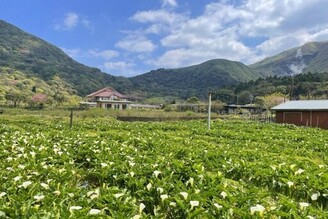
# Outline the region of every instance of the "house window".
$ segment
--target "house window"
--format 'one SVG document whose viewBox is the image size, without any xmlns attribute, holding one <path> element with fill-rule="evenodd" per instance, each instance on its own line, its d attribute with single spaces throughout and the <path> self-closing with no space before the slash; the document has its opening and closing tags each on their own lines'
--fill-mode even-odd
<svg viewBox="0 0 328 219">
<path fill-rule="evenodd" d="M 119 104 L 115 104 L 114 107 L 115 109 L 119 109 L 120 108 Z"/>
<path fill-rule="evenodd" d="M 112 104 L 106 104 L 106 108 L 109 109 L 107 108 L 112 108 Z"/>
<path fill-rule="evenodd" d="M 122 107 L 123 110 L 127 109 L 127 105 L 125 104 L 123 104 Z"/>
</svg>

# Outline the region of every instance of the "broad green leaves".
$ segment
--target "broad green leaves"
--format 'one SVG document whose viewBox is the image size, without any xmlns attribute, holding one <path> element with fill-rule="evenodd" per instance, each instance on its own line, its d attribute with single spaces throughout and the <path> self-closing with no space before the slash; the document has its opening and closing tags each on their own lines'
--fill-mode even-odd
<svg viewBox="0 0 328 219">
<path fill-rule="evenodd" d="M 284 218 L 292 217 L 297 218 L 315 217 L 320 218 L 328 217 L 326 210 L 328 205 L 327 132 L 323 130 L 299 128 L 292 126 L 282 126 L 241 121 L 214 121 L 212 130 L 207 131 L 205 121 L 154 123 L 127 123 L 110 120 L 78 120 L 71 131 L 64 122 L 39 119 L 33 121 L 24 117 L 23 119 L 7 118 L 0 126 L 0 186 L 0 215 L 11 218 L 82 218 L 89 217 L 118 218 Z"/>
</svg>

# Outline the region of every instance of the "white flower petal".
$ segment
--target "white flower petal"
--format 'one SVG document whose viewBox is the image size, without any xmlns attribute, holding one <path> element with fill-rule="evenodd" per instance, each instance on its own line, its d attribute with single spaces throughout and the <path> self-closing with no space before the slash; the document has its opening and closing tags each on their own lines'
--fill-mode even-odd
<svg viewBox="0 0 328 219">
<path fill-rule="evenodd" d="M 256 212 L 260 212 L 260 213 L 264 212 L 265 209 L 264 206 L 263 206 L 259 204 L 255 205 L 257 206 L 252 206 L 250 209 L 252 215 Z"/>
<path fill-rule="evenodd" d="M 168 198 L 168 195 L 164 194 L 165 195 L 161 195 L 160 197 L 162 200 L 163 201 Z"/>
<path fill-rule="evenodd" d="M 145 208 L 146 206 L 142 203 L 140 203 L 139 207 L 139 211 L 140 215 L 141 213 Z"/>
<path fill-rule="evenodd" d="M 118 193 L 113 196 L 116 198 L 120 198 L 118 197 L 124 196 L 124 193 Z"/>
<path fill-rule="evenodd" d="M 299 204 L 302 210 L 303 209 L 307 207 L 311 205 L 310 204 L 306 202 L 300 202 Z"/>
<path fill-rule="evenodd" d="M 291 187 L 295 184 L 293 182 L 289 181 L 288 180 L 287 184 L 290 188 Z"/>
<path fill-rule="evenodd" d="M 101 210 L 97 209 L 92 209 L 89 211 L 89 215 L 97 215 L 101 213 Z"/>
<path fill-rule="evenodd" d="M 298 169 L 295 173 L 295 175 L 298 175 L 304 172 L 306 170 L 300 169 Z"/>
<path fill-rule="evenodd" d="M 170 202 L 170 204 L 168 205 L 175 207 L 176 207 L 177 204 L 174 202 Z"/>
<path fill-rule="evenodd" d="M 188 197 L 188 193 L 186 192 L 180 192 L 179 194 L 183 196 L 186 201 Z"/>
<path fill-rule="evenodd" d="M 217 204 L 219 203 L 215 203 L 214 206 L 218 209 L 224 208 L 222 207 L 224 206 Z"/>
<path fill-rule="evenodd" d="M 157 187 L 157 191 L 160 193 L 163 193 L 164 189 L 160 187 L 158 189 Z"/>
<path fill-rule="evenodd" d="M 34 199 L 37 201 L 40 201 L 46 197 L 43 195 L 37 195 L 35 197 L 34 195 Z"/>
<path fill-rule="evenodd" d="M 186 186 L 190 185 L 192 188 L 194 184 L 194 178 L 191 177 L 186 183 Z"/>
<path fill-rule="evenodd" d="M 223 191 L 219 194 L 223 197 L 224 200 L 227 196 L 227 193 Z"/>
<path fill-rule="evenodd" d="M 103 163 L 101 163 L 101 167 L 107 167 L 108 165 L 109 164 Z"/>
<path fill-rule="evenodd" d="M 316 201 L 320 195 L 320 193 L 315 193 L 311 195 L 311 200 Z"/>
<path fill-rule="evenodd" d="M 190 201 L 191 208 L 199 206 L 199 201 Z"/>
<path fill-rule="evenodd" d="M 1 192 L 0 194 L 0 198 L 6 195 L 7 193 L 5 192 Z"/>
<path fill-rule="evenodd" d="M 158 175 L 162 172 L 160 171 L 156 171 L 158 170 L 154 171 L 154 174 L 157 179 Z"/>
<path fill-rule="evenodd" d="M 148 191 L 152 188 L 152 184 L 150 183 L 148 183 L 146 187 Z"/>
<path fill-rule="evenodd" d="M 23 177 L 19 176 L 15 176 L 17 177 L 14 177 L 14 181 L 17 181 L 21 179 Z"/>
<path fill-rule="evenodd" d="M 48 189 L 49 189 L 49 185 L 45 183 L 42 183 L 40 184 L 43 188 Z"/>
<path fill-rule="evenodd" d="M 22 187 L 26 189 L 26 188 L 32 184 L 32 182 L 30 181 L 26 181 L 22 183 L 19 187 L 21 188 Z"/>
<path fill-rule="evenodd" d="M 75 210 L 80 210 L 83 208 L 80 206 L 71 206 L 69 209 L 70 211 Z"/>
</svg>

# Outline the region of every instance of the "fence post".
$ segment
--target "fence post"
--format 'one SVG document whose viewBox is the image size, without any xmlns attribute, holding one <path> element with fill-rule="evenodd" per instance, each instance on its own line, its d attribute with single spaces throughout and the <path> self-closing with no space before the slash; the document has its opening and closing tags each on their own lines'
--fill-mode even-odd
<svg viewBox="0 0 328 219">
<path fill-rule="evenodd" d="M 70 128 L 72 128 L 73 124 L 73 109 L 71 109 L 70 118 Z"/>
<path fill-rule="evenodd" d="M 208 109 L 208 130 L 210 130 L 211 122 L 211 94 L 213 93 L 209 92 L 208 95 L 208 102 L 209 100 Z"/>
</svg>

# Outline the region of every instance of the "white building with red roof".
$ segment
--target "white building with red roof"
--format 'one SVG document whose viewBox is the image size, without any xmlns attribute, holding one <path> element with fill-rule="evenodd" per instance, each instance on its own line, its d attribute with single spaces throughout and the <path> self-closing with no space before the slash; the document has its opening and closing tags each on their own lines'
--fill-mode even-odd
<svg viewBox="0 0 328 219">
<path fill-rule="evenodd" d="M 107 87 L 100 90 L 90 94 L 86 96 L 87 98 L 87 102 L 84 102 L 80 104 L 83 105 L 87 105 L 93 107 L 97 107 L 111 109 L 117 109 L 122 110 L 130 108 L 131 101 L 128 100 L 128 97 L 122 94 L 110 87 Z"/>
</svg>

